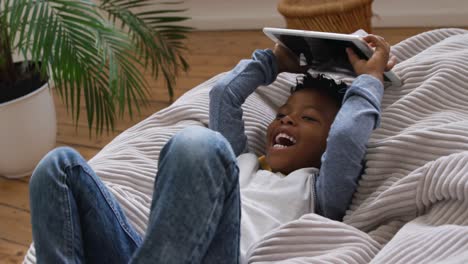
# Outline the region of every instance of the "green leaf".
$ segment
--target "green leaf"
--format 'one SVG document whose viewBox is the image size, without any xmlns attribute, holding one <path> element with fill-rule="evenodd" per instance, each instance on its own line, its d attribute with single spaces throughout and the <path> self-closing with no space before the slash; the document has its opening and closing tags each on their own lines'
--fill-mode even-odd
<svg viewBox="0 0 468 264">
<path fill-rule="evenodd" d="M 89 77 L 84 79 L 83 88 L 83 93 L 84 93 L 87 116 L 88 126 L 89 130 L 91 130 L 93 124 L 94 118 L 94 104 L 92 103 L 92 99 L 91 95 L 92 85 L 91 86 L 92 81 Z"/>
<path fill-rule="evenodd" d="M 166 80 L 169 94 L 173 95 L 172 89 L 179 69 L 188 70 L 188 65 L 182 55 L 186 49 L 183 41 L 192 28 L 178 25 L 179 22 L 188 20 L 182 15 L 186 10 L 175 6 L 181 3 L 156 2 L 152 0 L 102 0 L 97 4 L 91 0 L 7 0 L 2 2 L 4 7 L 0 14 L 3 23 L 9 26 L 10 39 L 13 47 L 17 48 L 22 54 L 30 56 L 32 63 L 36 64 L 42 62 L 41 74 L 49 73 L 53 79 L 60 97 L 72 115 L 76 125 L 80 117 L 81 99 L 83 95 L 89 130 L 93 125 L 97 134 L 103 133 L 103 127 L 114 129 L 116 108 L 122 116 L 127 108 L 131 117 L 136 109 L 140 113 L 140 105 L 144 105 L 149 94 L 148 85 L 144 73 L 147 68 L 156 79 L 162 72 L 162 77 Z"/>
</svg>

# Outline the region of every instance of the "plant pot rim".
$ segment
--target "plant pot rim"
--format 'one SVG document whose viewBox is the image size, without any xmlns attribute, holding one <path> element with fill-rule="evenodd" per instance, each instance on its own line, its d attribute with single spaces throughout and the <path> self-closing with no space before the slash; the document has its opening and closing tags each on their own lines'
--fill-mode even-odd
<svg viewBox="0 0 468 264">
<path fill-rule="evenodd" d="M 24 100 L 35 95 L 39 93 L 43 90 L 49 87 L 49 83 L 48 81 L 44 83 L 40 88 L 35 90 L 34 92 L 26 94 L 22 96 L 7 102 L 2 103 L 0 104 L 0 108 L 5 106 L 14 104 Z"/>
<path fill-rule="evenodd" d="M 0 108 L 5 106 L 14 104 L 33 96 L 39 93 L 46 88 L 48 88 L 49 84 L 49 81 L 46 81 L 41 87 L 37 89 L 32 92 L 17 98 L 3 103 L 0 103 Z"/>
</svg>

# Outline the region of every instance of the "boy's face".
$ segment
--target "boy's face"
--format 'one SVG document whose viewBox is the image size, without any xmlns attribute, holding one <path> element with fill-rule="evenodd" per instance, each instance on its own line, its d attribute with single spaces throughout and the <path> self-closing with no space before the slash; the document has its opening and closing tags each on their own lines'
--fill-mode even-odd
<svg viewBox="0 0 468 264">
<path fill-rule="evenodd" d="M 286 175 L 295 170 L 307 167 L 314 167 L 319 168 L 321 157 L 326 147 L 326 141 L 330 127 L 339 109 L 333 99 L 316 89 L 308 89 L 306 88 L 293 93 L 288 99 L 285 105 L 279 108 L 277 116 L 270 124 L 267 131 L 267 137 L 266 160 L 274 172 L 281 172 Z"/>
</svg>

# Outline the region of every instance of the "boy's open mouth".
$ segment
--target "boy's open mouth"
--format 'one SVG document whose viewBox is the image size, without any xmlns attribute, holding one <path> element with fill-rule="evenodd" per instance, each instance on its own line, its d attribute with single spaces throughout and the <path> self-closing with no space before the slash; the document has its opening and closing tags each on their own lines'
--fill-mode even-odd
<svg viewBox="0 0 468 264">
<path fill-rule="evenodd" d="M 296 144 L 296 142 L 297 142 L 295 138 L 284 133 L 280 133 L 274 138 L 273 143 L 273 148 L 277 149 L 281 149 L 290 147 Z"/>
</svg>

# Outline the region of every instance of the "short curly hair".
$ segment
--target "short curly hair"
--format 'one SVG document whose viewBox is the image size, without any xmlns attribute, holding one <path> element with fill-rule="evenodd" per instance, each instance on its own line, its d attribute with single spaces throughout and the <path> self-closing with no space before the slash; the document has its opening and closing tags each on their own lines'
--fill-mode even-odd
<svg viewBox="0 0 468 264">
<path fill-rule="evenodd" d="M 295 86 L 291 88 L 291 93 L 304 89 L 315 89 L 326 94 L 328 96 L 332 98 L 336 102 L 338 107 L 341 107 L 346 90 L 349 86 L 343 82 L 338 82 L 331 78 L 326 77 L 324 74 L 319 74 L 315 76 L 311 75 L 310 73 L 306 73 L 303 78 L 298 78 Z"/>
</svg>

